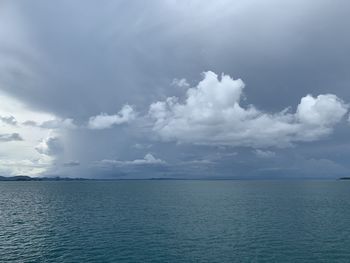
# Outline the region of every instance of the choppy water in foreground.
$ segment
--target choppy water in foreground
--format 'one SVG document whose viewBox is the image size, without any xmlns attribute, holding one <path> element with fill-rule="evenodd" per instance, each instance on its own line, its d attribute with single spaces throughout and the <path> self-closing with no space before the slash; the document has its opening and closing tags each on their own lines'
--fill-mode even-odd
<svg viewBox="0 0 350 263">
<path fill-rule="evenodd" d="M 0 262 L 350 262 L 350 182 L 340 181 L 111 181 L 81 181 L 79 182 L 0 182 Z"/>
</svg>

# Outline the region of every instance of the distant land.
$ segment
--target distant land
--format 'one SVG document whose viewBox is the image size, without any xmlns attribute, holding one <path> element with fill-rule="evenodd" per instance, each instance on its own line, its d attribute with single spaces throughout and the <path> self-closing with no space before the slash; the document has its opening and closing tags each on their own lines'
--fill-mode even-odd
<svg viewBox="0 0 350 263">
<path fill-rule="evenodd" d="M 93 181 L 106 181 L 127 180 L 190 180 L 192 179 L 182 178 L 150 178 L 134 179 L 126 178 L 128 179 L 114 178 L 105 179 L 103 178 L 79 178 L 59 177 L 60 176 L 52 177 L 33 177 L 22 175 L 18 175 L 20 176 L 0 176 L 0 181 L 87 181 L 85 180 Z M 203 179 L 198 179 L 201 180 Z"/>
<path fill-rule="evenodd" d="M 0 176 L 0 181 L 71 181 L 84 180 L 88 180 L 90 179 L 80 178 L 75 178 L 57 177 L 34 177 L 19 175 L 21 176 L 12 176 L 8 177 L 4 176 Z"/>
<path fill-rule="evenodd" d="M 85 180 L 93 181 L 105 181 L 126 180 L 190 180 L 186 178 L 150 178 L 134 179 L 126 178 L 128 179 L 114 178 L 105 179 L 103 178 L 77 178 L 61 177 L 57 176 L 53 177 L 33 177 L 22 175 L 18 175 L 20 176 L 0 176 L 0 181 L 87 181 Z"/>
<path fill-rule="evenodd" d="M 53 177 L 32 177 L 23 175 L 20 175 L 16 176 L 0 176 L 0 181 L 123 181 L 146 180 L 154 180 L 165 181 L 188 180 L 192 181 L 201 180 L 209 181 L 238 180 L 258 180 L 260 179 L 254 178 L 244 178 L 246 179 L 240 178 L 170 178 L 115 178 L 77 178 L 61 177 L 57 176 Z M 337 179 L 335 180 L 350 180 L 350 177 L 341 177 Z M 265 179 L 261 179 L 259 180 L 263 180 Z M 275 180 L 276 178 L 272 179 Z"/>
</svg>

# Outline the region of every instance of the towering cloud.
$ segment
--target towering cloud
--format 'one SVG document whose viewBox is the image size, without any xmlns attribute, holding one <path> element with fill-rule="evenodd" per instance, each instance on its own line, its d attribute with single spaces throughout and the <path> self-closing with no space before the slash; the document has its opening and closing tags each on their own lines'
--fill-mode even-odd
<svg viewBox="0 0 350 263">
<path fill-rule="evenodd" d="M 220 79 L 214 72 L 209 71 L 204 73 L 204 79 L 195 87 L 187 90 L 186 99 L 182 102 L 178 97 L 169 97 L 165 100 L 150 104 L 149 115 L 154 121 L 153 130 L 165 141 L 177 141 L 183 143 L 214 145 L 246 146 L 255 147 L 267 147 L 271 146 L 282 147 L 288 146 L 295 142 L 316 140 L 331 133 L 334 126 L 341 120 L 348 110 L 348 105 L 336 96 L 331 94 L 320 95 L 316 97 L 309 95 L 302 98 L 295 113 L 290 113 L 288 109 L 275 113 L 268 113 L 257 109 L 252 105 L 243 106 L 242 99 L 243 90 L 245 86 L 241 79 L 234 80 L 229 76 L 223 74 Z"/>
</svg>

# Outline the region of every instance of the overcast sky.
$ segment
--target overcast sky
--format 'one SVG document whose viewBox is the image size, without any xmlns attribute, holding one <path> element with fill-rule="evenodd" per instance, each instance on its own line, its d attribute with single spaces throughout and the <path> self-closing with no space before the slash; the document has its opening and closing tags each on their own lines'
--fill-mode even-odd
<svg viewBox="0 0 350 263">
<path fill-rule="evenodd" d="M 90 1 L 2 0 L 0 4 L 0 175 L 63 176 L 97 178 L 148 178 L 153 177 L 206 178 L 333 178 L 349 175 L 350 135 L 349 111 L 350 95 L 350 15 L 350 2 L 345 0 L 294 1 L 264 0 L 228 0 L 206 1 L 199 0 L 181 1 L 174 0 L 126 1 Z"/>
</svg>

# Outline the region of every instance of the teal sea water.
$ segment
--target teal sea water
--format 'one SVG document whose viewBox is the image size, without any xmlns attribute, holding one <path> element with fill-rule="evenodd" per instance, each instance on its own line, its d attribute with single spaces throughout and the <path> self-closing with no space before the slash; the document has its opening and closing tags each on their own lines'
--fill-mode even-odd
<svg viewBox="0 0 350 263">
<path fill-rule="evenodd" d="M 171 262 L 350 262 L 350 182 L 346 181 L 78 181 L 76 182 L 0 182 L 0 262 Z"/>
</svg>

